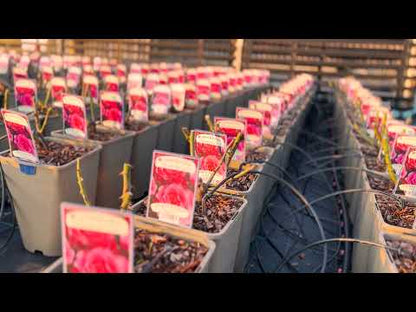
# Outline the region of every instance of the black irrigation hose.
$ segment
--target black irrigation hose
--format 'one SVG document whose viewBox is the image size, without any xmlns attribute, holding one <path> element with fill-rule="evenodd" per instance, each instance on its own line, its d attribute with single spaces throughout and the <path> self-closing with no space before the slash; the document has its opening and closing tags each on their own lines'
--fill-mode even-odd
<svg viewBox="0 0 416 312">
<path fill-rule="evenodd" d="M 272 167 L 276 168 L 282 172 L 288 178 L 292 184 L 296 185 L 296 183 L 294 179 L 284 168 L 277 164 L 269 161 L 246 161 L 240 165 L 239 170 L 242 170 L 242 166 L 243 166 L 246 164 L 254 164 L 258 163 L 262 164 L 266 164 Z"/>
<path fill-rule="evenodd" d="M 300 133 L 308 135 L 310 135 L 317 138 L 318 139 L 322 142 L 330 144 L 335 147 L 336 143 L 324 137 L 313 132 L 306 130 L 302 129 L 301 128 Z"/>
<path fill-rule="evenodd" d="M 364 156 L 360 153 L 356 153 L 352 154 L 337 154 L 326 156 L 325 156 L 314 158 L 315 161 L 328 160 L 332 161 L 350 157 L 360 157 Z M 305 165 L 310 164 L 310 161 L 306 161 L 308 162 L 302 163 Z"/>
<path fill-rule="evenodd" d="M 378 176 L 383 177 L 381 178 L 389 179 L 389 177 L 385 174 L 377 171 L 371 170 L 364 168 L 355 167 L 343 166 L 338 166 L 340 167 L 328 168 L 321 168 L 317 170 L 304 175 L 298 178 L 297 181 L 300 181 L 306 178 L 308 178 L 321 173 L 334 170 L 350 170 L 361 171 Z"/>
<path fill-rule="evenodd" d="M 346 237 L 349 237 L 349 219 L 348 212 L 345 205 L 345 196 L 342 196 L 340 201 L 343 214 L 342 213 L 342 217 L 344 224 L 344 233 Z M 349 244 L 345 244 L 345 251 L 343 259 L 343 272 L 344 272 L 348 269 L 349 259 Z M 341 190 L 341 187 L 338 178 L 338 174 L 335 169 L 334 171 L 333 169 L 333 174 L 337 189 L 337 190 Z M 332 160 L 332 165 L 334 168 L 336 167 L 335 160 Z"/>
<path fill-rule="evenodd" d="M 318 168 L 320 168 L 319 167 L 316 161 L 315 163 L 313 159 L 308 152 L 296 145 L 288 142 L 277 142 L 278 145 L 291 147 L 292 148 L 298 151 L 306 157 L 311 161 L 313 162 L 315 167 Z M 329 188 L 331 188 L 331 186 L 325 175 L 323 173 L 323 176 Z"/>
<path fill-rule="evenodd" d="M 301 253 L 313 247 L 334 242 L 339 242 L 358 243 L 360 244 L 372 246 L 380 248 L 394 250 L 399 250 L 396 248 L 390 247 L 386 245 L 373 242 L 359 239 L 349 238 L 335 238 L 331 239 L 327 239 L 318 241 L 313 243 L 298 250 L 293 253 L 288 257 L 281 262 L 277 268 L 274 273 L 276 273 L 281 270 L 284 265 L 296 256 Z"/>
<path fill-rule="evenodd" d="M 321 236 L 325 241 L 325 234 L 322 225 L 319 218 L 314 209 L 309 203 L 307 199 L 299 192 L 299 190 L 285 180 L 277 176 L 267 173 L 253 170 L 248 172 L 253 173 L 255 173 L 264 175 L 277 181 L 283 184 L 291 190 L 298 198 L 309 210 L 316 222 Z M 327 250 L 326 245 L 324 249 L 323 263 L 322 267 L 321 272 L 325 272 L 327 259 L 328 255 L 327 254 Z"/>
</svg>

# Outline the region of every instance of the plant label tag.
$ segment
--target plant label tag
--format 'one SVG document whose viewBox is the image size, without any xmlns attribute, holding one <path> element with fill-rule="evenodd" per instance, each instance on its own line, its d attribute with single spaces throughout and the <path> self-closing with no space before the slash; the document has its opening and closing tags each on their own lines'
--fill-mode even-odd
<svg viewBox="0 0 416 312">
<path fill-rule="evenodd" d="M 264 113 L 256 110 L 238 107 L 236 109 L 236 117 L 239 119 L 243 119 L 247 121 L 247 132 L 246 138 L 248 150 L 262 145 L 263 127 L 264 117 Z"/>
<path fill-rule="evenodd" d="M 34 80 L 26 79 L 17 79 L 14 86 L 15 94 L 15 99 L 18 111 L 25 113 L 29 113 L 34 111 L 37 100 L 37 89 L 36 84 Z"/>
<path fill-rule="evenodd" d="M 123 101 L 121 97 L 118 93 L 114 92 L 108 92 L 106 91 L 101 93 L 100 105 L 101 121 L 104 126 L 112 128 L 120 129 L 124 129 L 124 108 Z"/>
<path fill-rule="evenodd" d="M 85 99 L 86 103 L 91 101 L 95 104 L 98 104 L 98 95 L 99 83 L 98 78 L 94 75 L 90 75 L 88 74 L 83 76 L 82 94 Z"/>
<path fill-rule="evenodd" d="M 416 148 L 414 147 L 408 149 L 407 153 L 405 155 L 404 160 L 402 164 L 402 169 L 398 179 L 397 185 L 395 189 L 395 193 L 398 190 L 404 193 L 405 197 L 412 197 L 416 199 Z"/>
<path fill-rule="evenodd" d="M 104 82 L 104 90 L 107 91 L 115 92 L 119 92 L 119 80 L 117 76 L 113 75 L 109 74 L 111 75 L 107 75 L 103 78 Z"/>
<path fill-rule="evenodd" d="M 198 101 L 208 102 L 210 100 L 211 86 L 210 82 L 206 79 L 198 79 L 196 86 L 197 87 L 197 91 Z"/>
<path fill-rule="evenodd" d="M 397 177 L 399 177 L 402 169 L 402 166 L 406 152 L 410 148 L 416 147 L 416 136 L 397 135 L 395 140 L 393 146 L 391 153 L 391 161 Z"/>
<path fill-rule="evenodd" d="M 35 142 L 34 140 L 33 133 L 31 129 L 28 117 L 26 114 L 14 111 L 2 109 L 1 111 L 3 118 L 4 125 L 6 129 L 10 150 L 11 156 L 15 158 L 19 161 L 26 161 L 32 163 L 39 163 L 39 160 Z"/>
<path fill-rule="evenodd" d="M 62 108 L 62 102 L 64 94 L 67 92 L 66 83 L 65 79 L 61 77 L 53 77 L 50 84 L 51 86 L 51 90 L 52 106 L 55 107 Z"/>
<path fill-rule="evenodd" d="M 199 162 L 198 158 L 187 155 L 177 154 L 154 150 L 153 155 L 152 168 L 150 181 L 148 202 L 147 217 L 154 218 L 164 222 L 171 223 L 180 226 L 191 228 L 193 221 L 193 216 L 195 208 L 195 202 L 198 185 L 198 176 Z"/>
<path fill-rule="evenodd" d="M 137 88 L 142 88 L 143 84 L 143 78 L 141 74 L 139 73 L 131 73 L 128 75 L 127 82 L 127 91 Z"/>
<path fill-rule="evenodd" d="M 198 105 L 197 90 L 195 85 L 191 83 L 186 83 L 185 86 L 185 102 L 186 108 L 195 109 Z"/>
<path fill-rule="evenodd" d="M 116 210 L 94 207 L 90 207 L 65 202 L 61 204 L 61 225 L 62 239 L 63 273 L 133 273 L 134 253 L 134 220 L 132 214 Z"/>
<path fill-rule="evenodd" d="M 129 114 L 131 119 L 138 122 L 148 122 L 148 96 L 146 90 L 142 88 L 134 88 L 129 91 L 128 98 Z"/>
<path fill-rule="evenodd" d="M 245 141 L 247 125 L 247 121 L 243 119 L 236 119 L 220 117 L 214 117 L 215 132 L 222 133 L 227 136 L 227 145 L 228 147 L 235 138 L 240 132 L 243 136 L 243 138 L 238 145 L 237 149 L 230 163 L 230 166 L 235 169 L 238 169 L 241 163 L 245 162 L 246 154 L 246 141 Z"/>
<path fill-rule="evenodd" d="M 177 112 L 181 112 L 184 110 L 185 106 L 185 88 L 184 84 L 180 83 L 172 83 L 174 84 L 170 84 L 172 100 L 172 105 L 175 111 Z"/>
<path fill-rule="evenodd" d="M 167 115 L 171 107 L 171 89 L 166 85 L 158 85 L 154 88 L 153 92 L 151 109 L 154 114 L 159 115 Z"/>
<path fill-rule="evenodd" d="M 225 160 L 221 163 L 221 161 L 227 150 L 227 138 L 225 134 L 220 134 L 199 130 L 192 130 L 193 146 L 193 155 L 200 159 L 199 177 L 204 184 L 208 183 L 213 173 L 217 170 L 214 176 L 210 182 L 210 185 L 216 185 L 226 178 L 227 174 L 227 168 Z"/>
<path fill-rule="evenodd" d="M 65 94 L 62 99 L 63 105 L 63 109 L 62 113 L 63 119 L 63 133 L 73 137 L 79 138 L 86 139 L 88 138 L 87 127 L 87 118 L 85 104 L 82 97 L 73 95 Z"/>
<path fill-rule="evenodd" d="M 77 88 L 80 82 L 81 76 L 81 68 L 72 66 L 68 68 L 67 77 L 66 75 L 67 83 L 67 87 L 73 89 Z"/>
</svg>

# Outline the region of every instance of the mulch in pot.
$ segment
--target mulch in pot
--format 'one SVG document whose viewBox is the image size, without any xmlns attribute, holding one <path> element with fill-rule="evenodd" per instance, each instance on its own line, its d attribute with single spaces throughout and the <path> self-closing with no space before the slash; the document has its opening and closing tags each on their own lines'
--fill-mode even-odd
<svg viewBox="0 0 416 312">
<path fill-rule="evenodd" d="M 122 136 L 122 134 L 116 131 L 101 131 L 99 130 L 95 127 L 89 127 L 88 132 L 88 139 L 97 141 L 104 142 L 109 141 L 115 138 Z"/>
<path fill-rule="evenodd" d="M 243 203 L 241 199 L 214 194 L 207 199 L 204 204 L 205 212 L 202 209 L 201 205 L 197 203 L 195 209 L 192 228 L 209 233 L 217 233 L 221 231 L 234 216 L 240 208 Z M 147 200 L 144 200 L 134 212 L 136 214 L 142 216 L 146 216 L 147 204 Z"/>
<path fill-rule="evenodd" d="M 125 124 L 125 129 L 127 130 L 134 131 L 138 132 L 143 130 L 144 129 L 150 125 L 148 123 L 140 122 L 126 121 Z"/>
<path fill-rule="evenodd" d="M 385 196 L 376 195 L 377 202 L 377 206 L 380 211 L 385 222 L 391 225 L 400 227 L 405 228 L 411 229 L 415 220 L 416 204 L 408 202 L 405 203 L 405 207 L 403 208 L 399 205 L 397 201 L 389 197 Z"/>
<path fill-rule="evenodd" d="M 209 233 L 217 233 L 221 231 L 235 215 L 242 205 L 243 201 L 238 198 L 228 197 L 214 194 L 204 201 L 204 205 L 205 211 L 203 211 L 201 204 L 197 204 L 195 209 L 193 223 L 193 228 Z"/>
<path fill-rule="evenodd" d="M 416 273 L 416 245 L 404 241 L 398 240 L 391 240 L 387 239 L 386 242 L 387 246 L 398 250 L 389 250 L 392 256 L 394 262 L 397 267 L 399 273 Z"/>
<path fill-rule="evenodd" d="M 47 149 L 40 144 L 37 143 L 38 156 L 41 164 L 57 166 L 62 166 L 71 162 L 84 155 L 92 150 L 92 148 L 85 147 L 79 146 L 75 146 L 68 144 L 64 144 L 52 141 L 45 141 Z"/>
<path fill-rule="evenodd" d="M 162 233 L 154 233 L 141 229 L 136 229 L 134 241 L 135 256 L 134 271 L 137 273 L 191 273 L 195 271 L 201 263 L 204 257 L 208 251 L 207 247 L 197 242 L 192 242 L 176 238 L 170 235 Z"/>
<path fill-rule="evenodd" d="M 227 181 L 226 184 L 226 188 L 232 190 L 237 191 L 244 192 L 249 190 L 251 186 L 257 178 L 259 174 L 250 173 L 242 176 L 236 179 L 232 179 Z M 228 170 L 228 175 L 230 175 L 235 173 L 238 171 L 231 169 Z"/>
<path fill-rule="evenodd" d="M 261 163 L 268 160 L 269 154 L 265 151 L 264 151 L 257 149 L 258 150 L 249 151 L 246 156 L 246 161 L 249 162 L 257 162 Z"/>
</svg>

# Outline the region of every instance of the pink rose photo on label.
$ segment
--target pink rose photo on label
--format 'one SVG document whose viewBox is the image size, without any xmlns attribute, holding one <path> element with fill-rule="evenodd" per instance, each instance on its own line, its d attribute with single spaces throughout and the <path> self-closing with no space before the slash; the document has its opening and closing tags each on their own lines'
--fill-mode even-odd
<svg viewBox="0 0 416 312">
<path fill-rule="evenodd" d="M 113 127 L 120 129 L 124 128 L 124 117 L 123 104 L 120 96 L 118 93 L 110 92 L 103 92 L 101 96 L 100 104 L 101 118 L 102 123 L 106 126 Z"/>
<path fill-rule="evenodd" d="M 416 135 L 416 131 L 415 127 L 399 124 L 394 124 L 392 125 L 387 125 L 388 138 L 390 147 L 392 147 L 396 137 L 396 135 L 403 135 L 414 136 Z"/>
<path fill-rule="evenodd" d="M 392 164 L 397 164 L 401 165 L 403 162 L 406 153 L 409 147 L 410 148 L 416 147 L 416 136 L 397 135 L 395 140 L 393 144 L 393 148 L 391 154 L 391 158 Z"/>
<path fill-rule="evenodd" d="M 197 83 L 196 87 L 197 89 L 197 96 L 199 101 L 208 101 L 210 100 L 211 90 L 211 86 L 208 80 L 198 80 Z"/>
<path fill-rule="evenodd" d="M 159 85 L 154 88 L 153 92 L 151 110 L 156 114 L 164 115 L 168 114 L 169 111 L 171 107 L 171 91 L 169 87 L 165 85 Z"/>
<path fill-rule="evenodd" d="M 225 134 L 215 134 L 211 132 L 198 130 L 193 130 L 192 132 L 194 143 L 193 141 L 194 148 L 193 155 L 200 159 L 199 178 L 205 183 L 207 183 L 217 167 L 221 164 L 213 179 L 212 178 L 211 184 L 215 185 L 225 179 L 227 168 L 225 162 L 220 163 L 226 151 L 227 138 Z"/>
<path fill-rule="evenodd" d="M 46 67 L 42 69 L 42 82 L 43 86 L 46 86 L 48 82 L 50 82 L 52 80 L 53 76 L 53 69 L 50 67 Z"/>
<path fill-rule="evenodd" d="M 107 75 L 104 80 L 105 87 L 104 88 L 105 91 L 115 92 L 119 92 L 119 84 L 118 77 L 116 76 L 111 75 Z"/>
<path fill-rule="evenodd" d="M 64 273 L 129 273 L 133 272 L 133 230 L 134 225 L 132 216 L 118 211 L 110 211 L 106 209 L 90 207 L 85 207 L 73 204 L 63 203 L 61 206 L 61 223 L 62 229 Z"/>
<path fill-rule="evenodd" d="M 148 74 L 145 80 L 145 88 L 147 92 L 152 93 L 154 88 L 159 84 L 159 75 L 154 73 Z"/>
<path fill-rule="evenodd" d="M 56 86 L 52 86 L 51 90 L 51 94 L 53 101 L 60 102 L 62 102 L 63 95 L 65 94 L 66 90 L 64 86 L 58 85 L 54 85 Z"/>
<path fill-rule="evenodd" d="M 237 107 L 236 110 L 236 116 L 237 118 L 246 120 L 247 122 L 246 138 L 248 147 L 250 148 L 254 148 L 262 144 L 263 128 L 264 113 L 260 111 L 256 110 Z"/>
<path fill-rule="evenodd" d="M 407 151 L 403 158 L 401 173 L 399 177 L 398 186 L 398 190 L 402 192 L 407 196 L 412 196 L 412 197 L 416 196 L 416 147 L 410 147 Z"/>
<path fill-rule="evenodd" d="M 185 106 L 185 94 L 186 90 L 184 85 L 179 83 L 174 83 L 170 85 L 171 89 L 172 105 L 174 109 L 176 112 L 180 112 L 184 110 Z"/>
<path fill-rule="evenodd" d="M 15 96 L 16 104 L 19 110 L 25 112 L 30 112 L 34 110 L 36 103 L 37 98 L 37 94 L 36 85 L 34 81 L 27 79 L 18 79 L 15 84 Z"/>
<path fill-rule="evenodd" d="M 67 86 L 70 88 L 76 88 L 79 86 L 81 77 L 81 69 L 76 67 L 70 67 L 68 70 L 68 72 L 66 78 L 67 82 Z"/>
<path fill-rule="evenodd" d="M 154 151 L 153 155 L 152 170 L 149 189 L 149 201 L 148 205 L 147 216 L 162 221 L 186 227 L 192 227 L 193 214 L 195 206 L 195 198 L 197 189 L 198 175 L 198 166 L 199 162 L 197 158 L 190 156 L 159 151 Z"/>
<path fill-rule="evenodd" d="M 230 146 L 231 143 L 239 133 L 242 133 L 243 138 L 238 145 L 235 153 L 232 159 L 234 161 L 240 163 L 245 161 L 246 153 L 246 143 L 245 139 L 247 126 L 247 121 L 243 119 L 236 119 L 220 117 L 214 117 L 214 122 L 215 132 L 221 133 L 226 135 L 227 139 L 227 146 Z"/>
<path fill-rule="evenodd" d="M 133 89 L 129 91 L 128 98 L 128 102 L 130 118 L 131 118 L 136 121 L 144 122 L 148 121 L 148 100 L 147 93 L 144 89 L 140 88 L 136 88 L 138 89 Z"/>
<path fill-rule="evenodd" d="M 10 149 L 12 156 L 18 158 L 22 160 L 27 161 L 38 163 L 39 161 L 37 154 L 36 146 L 33 137 L 28 118 L 25 114 L 20 113 L 3 109 L 1 112 L 3 117 L 3 121 L 5 126 L 9 143 Z"/>
<path fill-rule="evenodd" d="M 198 104 L 198 100 L 196 90 L 196 86 L 192 84 L 188 83 L 186 84 L 185 85 L 185 104 L 187 108 L 195 108 Z"/>
<path fill-rule="evenodd" d="M 101 66 L 100 71 L 100 77 L 103 79 L 105 79 L 107 76 L 112 74 L 111 69 L 111 67 L 106 65 L 102 65 L 104 66 Z"/>
<path fill-rule="evenodd" d="M 85 108 L 85 105 L 81 97 L 69 95 L 64 95 L 62 100 L 63 104 L 63 109 L 62 111 L 64 123 L 64 133 L 77 137 L 86 138 L 87 136 L 87 120 Z"/>
<path fill-rule="evenodd" d="M 249 103 L 249 107 L 250 109 L 262 111 L 264 115 L 264 119 L 263 122 L 264 126 L 270 127 L 271 125 L 271 118 L 272 106 L 268 104 L 259 102 L 257 101 L 250 100 Z"/>
</svg>

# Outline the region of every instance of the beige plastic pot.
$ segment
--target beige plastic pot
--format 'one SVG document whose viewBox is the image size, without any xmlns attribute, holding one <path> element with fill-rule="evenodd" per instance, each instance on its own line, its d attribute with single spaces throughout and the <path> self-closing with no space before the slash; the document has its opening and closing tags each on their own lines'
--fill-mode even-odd
<svg viewBox="0 0 416 312">
<path fill-rule="evenodd" d="M 373 264 L 368 273 L 398 273 L 398 269 L 394 262 L 391 252 L 387 249 L 381 248 L 377 248 L 379 251 L 376 256 L 373 260 Z M 387 229 L 385 229 L 379 233 L 379 236 L 376 242 L 386 245 L 386 240 L 398 240 L 408 242 L 416 245 L 416 236 L 407 234 L 407 233 L 391 231 Z"/>
<path fill-rule="evenodd" d="M 137 228 L 146 230 L 153 233 L 168 234 L 176 238 L 182 239 L 187 241 L 198 242 L 202 245 L 207 247 L 208 251 L 194 273 L 207 273 L 213 255 L 216 247 L 214 242 L 208 238 L 206 234 L 200 231 L 175 226 L 152 219 L 142 217 L 138 216 L 135 216 L 135 227 Z M 40 273 L 62 273 L 62 258 L 60 258 Z"/>
<path fill-rule="evenodd" d="M 13 158 L 0 156 L 0 160 L 4 173 L 6 182 L 12 196 L 17 219 L 24 246 L 30 252 L 40 251 L 46 256 L 61 256 L 61 243 L 59 218 L 60 204 L 64 201 L 78 203 L 83 203 L 76 180 L 76 160 L 62 166 L 34 165 L 36 171 L 34 175 L 28 175 L 20 171 L 19 163 Z M 99 162 L 101 146 L 92 143 L 58 138 L 46 137 L 44 140 L 80 146 L 88 146 L 94 149 L 81 157 L 80 162 L 86 192 L 93 205 L 95 201 Z"/>
<path fill-rule="evenodd" d="M 102 146 L 97 184 L 96 199 L 96 205 L 101 207 L 118 208 L 120 205 L 120 197 L 122 193 L 122 178 L 119 174 L 122 172 L 124 163 L 130 163 L 135 132 L 130 131 L 110 129 L 99 125 L 97 125 L 97 131 L 104 133 L 117 133 L 121 135 L 107 142 L 95 141 L 91 141 Z M 63 130 L 57 130 L 52 132 L 52 136 L 67 138 L 67 136 L 63 134 Z"/>
<path fill-rule="evenodd" d="M 234 216 L 219 233 L 207 233 L 199 231 L 206 234 L 210 240 L 214 241 L 216 245 L 215 251 L 208 269 L 208 273 L 232 273 L 233 271 L 238 246 L 239 238 L 243 217 L 247 203 L 246 199 L 238 197 L 242 202 L 241 206 Z M 139 207 L 146 198 L 133 205 L 132 210 L 137 211 Z M 222 194 L 222 196 L 229 197 L 236 197 L 228 195 Z"/>
</svg>

